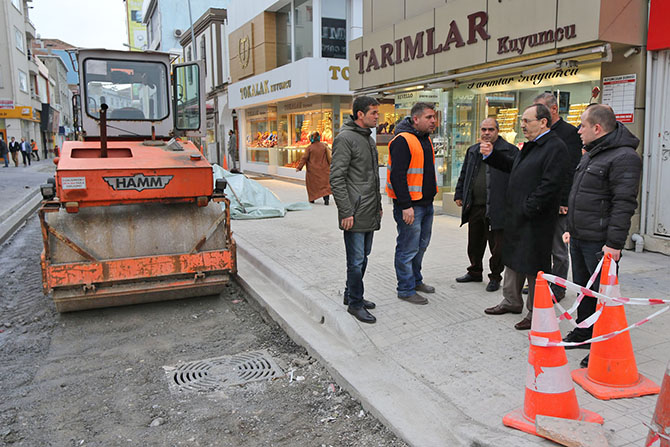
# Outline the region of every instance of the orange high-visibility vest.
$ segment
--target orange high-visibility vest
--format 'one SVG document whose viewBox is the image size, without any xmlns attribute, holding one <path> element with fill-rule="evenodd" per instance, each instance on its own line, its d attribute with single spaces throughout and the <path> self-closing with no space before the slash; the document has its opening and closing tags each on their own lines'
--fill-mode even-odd
<svg viewBox="0 0 670 447">
<path fill-rule="evenodd" d="M 396 138 L 400 136 L 404 137 L 408 144 L 410 151 L 410 162 L 407 174 L 407 181 L 410 197 L 412 201 L 423 199 L 423 190 L 422 192 L 424 169 L 424 153 L 423 148 L 419 140 L 414 134 L 407 132 L 401 132 L 394 137 L 389 144 L 389 156 L 387 168 L 387 173 L 386 192 L 389 197 L 396 199 L 396 195 L 392 187 L 390 180 L 392 164 L 390 149 L 391 144 Z M 429 137 L 433 156 L 433 165 L 435 162 L 435 157 L 434 148 L 432 142 Z M 427 175 L 435 175 L 435 171 Z M 438 191 L 436 180 L 436 192 Z"/>
</svg>

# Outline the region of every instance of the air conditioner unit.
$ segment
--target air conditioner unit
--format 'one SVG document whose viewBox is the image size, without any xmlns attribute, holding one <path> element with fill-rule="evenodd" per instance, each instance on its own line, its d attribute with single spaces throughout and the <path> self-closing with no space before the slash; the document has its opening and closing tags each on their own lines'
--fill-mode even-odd
<svg viewBox="0 0 670 447">
<path fill-rule="evenodd" d="M 179 38 L 182 36 L 183 32 L 181 29 L 175 29 L 173 33 L 174 37 Z"/>
</svg>

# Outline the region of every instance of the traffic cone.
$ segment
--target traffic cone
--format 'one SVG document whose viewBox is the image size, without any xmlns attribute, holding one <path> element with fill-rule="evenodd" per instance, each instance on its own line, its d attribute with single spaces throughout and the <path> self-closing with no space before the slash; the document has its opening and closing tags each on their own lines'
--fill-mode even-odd
<svg viewBox="0 0 670 447">
<path fill-rule="evenodd" d="M 605 400 L 620 398 L 627 398 L 659 393 L 660 389 L 658 385 L 638 373 L 636 363 L 629 332 L 624 332 L 610 339 L 591 344 L 588 367 L 572 371 L 573 380 L 598 399 Z M 594 325 L 593 336 L 595 337 L 617 331 L 628 327 L 623 303 L 606 302 L 601 315 Z M 620 297 L 619 285 L 616 272 L 616 263 L 611 263 L 611 255 L 607 254 L 604 260 L 601 272 L 600 293 L 612 297 Z"/>
<path fill-rule="evenodd" d="M 649 433 L 644 447 L 670 447 L 670 362 L 663 379 L 660 393 L 657 402 Z"/>
<path fill-rule="evenodd" d="M 596 413 L 580 408 L 578 404 L 574 387 L 570 375 L 568 363 L 564 347 L 546 347 L 530 344 L 529 351 L 524 406 L 504 416 L 503 421 L 504 425 L 518 429 L 528 433 L 537 435 L 535 421 L 536 415 L 542 415 L 574 420 L 578 420 L 603 424 L 603 418 Z M 547 338 L 551 341 L 560 342 L 562 339 L 552 302 L 548 283 L 539 272 L 536 280 L 533 311 L 530 335 Z"/>
<path fill-rule="evenodd" d="M 223 170 L 224 168 L 227 172 L 229 170 L 228 167 L 227 156 L 228 155 L 224 154 L 223 161 Z"/>
</svg>

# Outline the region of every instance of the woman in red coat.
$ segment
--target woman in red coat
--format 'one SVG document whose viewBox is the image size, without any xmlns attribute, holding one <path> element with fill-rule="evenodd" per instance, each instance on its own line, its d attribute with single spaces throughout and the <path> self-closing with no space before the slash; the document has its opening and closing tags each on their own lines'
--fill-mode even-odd
<svg viewBox="0 0 670 447">
<path fill-rule="evenodd" d="M 312 204 L 317 199 L 323 197 L 325 206 L 329 204 L 329 196 L 331 192 L 329 181 L 331 156 L 330 150 L 326 144 L 320 142 L 320 135 L 317 131 L 310 135 L 310 140 L 311 144 L 307 147 L 295 171 L 301 171 L 303 166 L 307 165 L 306 180 L 306 186 L 308 195 L 308 199 Z"/>
</svg>

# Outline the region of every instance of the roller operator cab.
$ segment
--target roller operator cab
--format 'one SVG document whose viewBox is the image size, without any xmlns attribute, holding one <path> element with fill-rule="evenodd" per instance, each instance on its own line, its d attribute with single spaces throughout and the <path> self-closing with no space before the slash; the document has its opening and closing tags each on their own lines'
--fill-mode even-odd
<svg viewBox="0 0 670 447">
<path fill-rule="evenodd" d="M 170 66 L 169 54 L 101 50 L 79 50 L 77 55 L 80 81 L 80 119 L 83 141 L 67 141 L 63 145 L 54 179 L 42 186 L 44 201 L 39 211 L 44 245 L 41 261 L 44 293 L 52 294 L 57 310 L 61 312 L 216 294 L 236 271 L 236 252 L 230 229 L 229 203 L 224 194 L 225 182 L 219 179 L 214 185 L 212 168 L 194 144 L 184 137 L 204 136 L 205 108 L 203 90 L 204 73 L 200 62 Z"/>
</svg>

